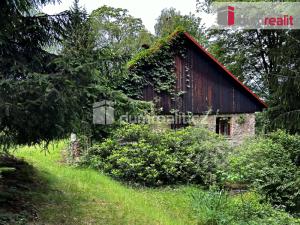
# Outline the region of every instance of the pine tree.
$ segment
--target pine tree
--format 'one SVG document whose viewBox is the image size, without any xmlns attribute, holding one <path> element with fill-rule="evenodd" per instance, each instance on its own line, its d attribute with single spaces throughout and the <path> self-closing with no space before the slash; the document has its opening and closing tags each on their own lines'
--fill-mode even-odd
<svg viewBox="0 0 300 225">
<path fill-rule="evenodd" d="M 68 124 L 69 118 L 67 114 L 67 110 L 69 106 L 63 103 L 70 94 L 62 91 L 67 82 L 58 76 L 52 76 L 55 72 L 55 66 L 49 64 L 56 56 L 51 54 L 44 50 L 45 47 L 62 38 L 64 28 L 68 21 L 68 16 L 66 12 L 56 16 L 50 16 L 39 13 L 39 6 L 55 1 L 48 0 L 4 0 L 0 2 L 0 145 L 7 149 L 10 144 L 32 144 L 50 140 L 64 134 L 65 129 L 64 124 Z"/>
</svg>

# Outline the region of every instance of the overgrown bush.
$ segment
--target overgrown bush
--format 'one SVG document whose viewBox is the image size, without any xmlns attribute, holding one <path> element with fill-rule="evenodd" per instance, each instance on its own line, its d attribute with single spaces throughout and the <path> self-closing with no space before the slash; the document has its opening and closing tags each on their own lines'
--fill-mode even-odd
<svg viewBox="0 0 300 225">
<path fill-rule="evenodd" d="M 227 181 L 246 183 L 257 189 L 262 193 L 266 195 L 269 201 L 275 206 L 285 208 L 290 211 L 299 212 L 300 204 L 300 176 L 299 161 L 300 137 L 287 134 L 281 130 L 264 137 L 256 138 L 245 143 L 237 149 L 229 158 L 229 168 L 226 177 Z"/>
<path fill-rule="evenodd" d="M 153 131 L 149 125 L 126 125 L 116 131 L 114 135 L 101 144 L 92 147 L 82 159 L 83 164 L 96 168 L 120 180 L 136 184 L 151 186 L 156 186 L 168 184 L 192 183 L 201 184 L 207 186 L 220 180 L 219 171 L 224 163 L 229 147 L 223 138 L 203 128 L 188 128 L 175 131 L 171 130 L 161 132 Z"/>
<path fill-rule="evenodd" d="M 245 224 L 250 225 L 295 225 L 300 223 L 300 221 L 292 217 L 286 213 L 278 210 L 274 210 L 269 204 L 261 203 L 262 199 L 261 196 L 251 192 L 239 195 L 231 196 L 226 192 L 222 191 L 211 190 L 209 191 L 199 191 L 192 193 L 192 204 L 197 216 L 197 224 L 202 225 L 241 225 Z"/>
<path fill-rule="evenodd" d="M 283 131 L 279 130 L 276 132 L 270 133 L 268 136 L 272 141 L 279 144 L 283 146 L 284 149 L 288 154 L 289 155 L 292 162 L 294 164 L 299 167 L 300 165 L 300 136 L 298 135 L 290 135 Z"/>
</svg>

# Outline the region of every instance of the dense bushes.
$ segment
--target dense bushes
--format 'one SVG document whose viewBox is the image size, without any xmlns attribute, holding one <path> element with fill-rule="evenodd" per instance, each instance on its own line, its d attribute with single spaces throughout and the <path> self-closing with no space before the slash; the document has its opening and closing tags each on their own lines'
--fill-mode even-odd
<svg viewBox="0 0 300 225">
<path fill-rule="evenodd" d="M 293 225 L 299 224 L 300 220 L 295 219 L 284 212 L 273 209 L 270 204 L 261 203 L 261 196 L 251 192 L 235 196 L 231 196 L 227 193 L 223 191 L 209 190 L 211 191 L 203 191 L 199 190 L 199 191 L 192 193 L 192 202 L 194 210 L 197 216 L 197 224 L 206 225 L 241 225 L 245 224 L 250 225 Z"/>
<path fill-rule="evenodd" d="M 299 211 L 300 207 L 300 174 L 299 163 L 300 137 L 289 135 L 282 131 L 277 131 L 279 132 L 272 133 L 266 137 L 260 137 L 249 141 L 237 148 L 229 158 L 229 169 L 224 173 L 227 173 L 226 181 L 246 183 L 257 189 L 262 193 L 266 195 L 268 199 L 273 205 L 286 208 L 290 211 Z"/>
<path fill-rule="evenodd" d="M 280 131 L 279 129 L 279 131 L 271 133 L 268 136 L 272 141 L 281 145 L 289 156 L 293 164 L 294 164 L 299 167 L 300 165 L 300 136 L 298 135 L 289 135 L 283 131 Z"/>
<path fill-rule="evenodd" d="M 230 148 L 223 138 L 202 128 L 188 128 L 175 131 L 171 130 L 156 132 L 146 125 L 126 125 L 116 131 L 113 136 L 104 142 L 89 149 L 82 159 L 81 163 L 98 169 L 120 180 L 135 184 L 151 186 L 194 183 L 208 187 L 214 184 L 221 186 L 247 187 L 257 191 L 267 198 L 267 200 L 275 206 L 297 214 L 300 208 L 300 172 L 299 167 L 300 137 L 296 135 L 289 135 L 282 131 L 275 132 L 268 135 L 254 138 L 235 148 Z"/>
<path fill-rule="evenodd" d="M 115 132 L 115 134 L 104 142 L 91 148 L 83 158 L 82 163 L 101 170 L 120 180 L 142 185 L 155 186 L 167 184 L 194 183 L 205 185 L 210 185 L 220 180 L 219 169 L 223 166 L 225 157 L 229 147 L 225 141 L 217 135 L 202 128 L 188 128 L 176 131 L 171 130 L 163 132 L 159 132 L 153 131 L 148 125 L 126 125 Z"/>
</svg>

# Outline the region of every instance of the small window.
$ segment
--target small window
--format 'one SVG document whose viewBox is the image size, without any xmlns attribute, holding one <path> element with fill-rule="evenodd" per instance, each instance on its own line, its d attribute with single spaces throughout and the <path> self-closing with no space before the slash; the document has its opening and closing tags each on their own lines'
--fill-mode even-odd
<svg viewBox="0 0 300 225">
<path fill-rule="evenodd" d="M 216 133 L 221 134 L 225 136 L 230 136 L 230 129 L 231 131 L 230 124 L 230 117 L 217 117 L 216 122 Z"/>
</svg>

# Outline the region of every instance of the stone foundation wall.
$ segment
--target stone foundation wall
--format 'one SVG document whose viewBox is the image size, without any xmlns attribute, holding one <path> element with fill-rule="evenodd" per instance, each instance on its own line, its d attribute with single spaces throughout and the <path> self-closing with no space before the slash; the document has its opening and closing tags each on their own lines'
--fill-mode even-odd
<svg viewBox="0 0 300 225">
<path fill-rule="evenodd" d="M 255 135 L 255 115 L 256 114 L 253 113 L 249 114 L 237 114 L 204 115 L 199 116 L 195 115 L 193 117 L 192 125 L 195 126 L 200 126 L 205 127 L 214 132 L 216 132 L 216 122 L 218 117 L 222 117 L 229 118 L 230 128 L 230 135 L 227 137 L 229 140 L 233 145 L 237 145 L 241 143 L 246 139 L 250 137 Z M 166 122 L 159 122 L 152 124 L 152 127 L 157 130 L 160 131 L 167 129 L 170 129 L 171 127 L 170 123 Z"/>
<path fill-rule="evenodd" d="M 244 116 L 245 118 L 245 122 L 243 123 L 239 123 L 239 120 L 240 118 L 239 115 L 234 115 L 236 116 L 232 117 L 234 121 L 232 123 L 232 139 L 234 143 L 234 140 L 238 144 L 240 143 L 247 138 L 251 137 L 255 135 L 255 114 L 253 113 L 251 114 L 241 114 L 240 116 Z"/>
<path fill-rule="evenodd" d="M 197 126 L 202 126 L 206 127 L 212 131 L 216 132 L 216 125 L 217 117 L 222 117 L 231 118 L 229 119 L 230 127 L 230 136 L 228 136 L 228 139 L 235 145 L 239 144 L 248 138 L 255 135 L 255 116 L 254 112 L 249 114 L 237 114 L 215 115 L 210 115 L 202 116 L 201 115 L 199 119 L 194 119 L 194 125 Z"/>
</svg>

